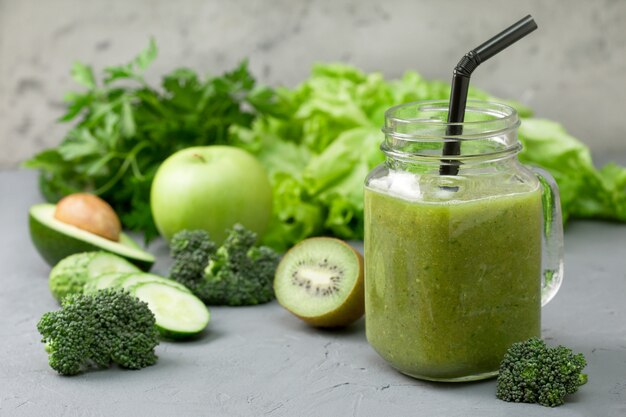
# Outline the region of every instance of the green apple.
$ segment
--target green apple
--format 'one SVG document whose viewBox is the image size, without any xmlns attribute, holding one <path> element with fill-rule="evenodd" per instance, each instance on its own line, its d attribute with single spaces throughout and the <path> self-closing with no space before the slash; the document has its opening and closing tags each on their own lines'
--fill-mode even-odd
<svg viewBox="0 0 626 417">
<path fill-rule="evenodd" d="M 272 212 L 272 190 L 265 170 L 254 156 L 243 150 L 228 146 L 206 146 L 187 148 L 177 152 L 166 159 L 159 168 L 152 183 L 151 194 L 151 208 L 155 223 L 162 236 L 169 241 L 176 232 L 185 229 L 205 229 L 216 243 L 221 244 L 226 236 L 226 230 L 238 223 L 261 236 L 267 228 Z"/>
</svg>

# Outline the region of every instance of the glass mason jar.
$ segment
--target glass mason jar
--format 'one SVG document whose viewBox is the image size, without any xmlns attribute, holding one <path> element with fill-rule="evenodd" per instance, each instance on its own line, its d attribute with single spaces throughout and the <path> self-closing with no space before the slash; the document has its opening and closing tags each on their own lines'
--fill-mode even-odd
<svg viewBox="0 0 626 417">
<path fill-rule="evenodd" d="M 557 292 L 562 279 L 563 261 L 562 221 L 557 187 L 550 174 L 523 166 L 516 157 L 522 147 L 517 138 L 519 119 L 514 109 L 502 104 L 468 101 L 465 122 L 454 124 L 462 133 L 450 136 L 447 118 L 448 101 L 407 103 L 386 111 L 382 149 L 387 160 L 370 173 L 365 183 L 365 278 L 366 330 L 368 341 L 383 358 L 399 371 L 416 378 L 441 381 L 468 381 L 496 376 L 503 355 L 512 343 L 540 335 L 540 310 Z M 460 154 L 441 156 L 445 142 L 460 144 Z"/>
</svg>

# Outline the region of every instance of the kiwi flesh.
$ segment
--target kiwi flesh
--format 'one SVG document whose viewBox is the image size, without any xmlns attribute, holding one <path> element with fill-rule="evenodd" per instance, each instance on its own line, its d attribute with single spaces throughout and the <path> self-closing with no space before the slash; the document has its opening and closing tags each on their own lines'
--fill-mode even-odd
<svg viewBox="0 0 626 417">
<path fill-rule="evenodd" d="M 364 313 L 363 259 L 359 253 L 346 243 L 338 239 L 325 237 L 317 237 L 304 240 L 289 250 L 282 259 L 277 269 L 274 284 L 277 301 L 290 312 L 309 324 L 318 327 L 338 327 L 348 325 L 360 318 Z"/>
</svg>

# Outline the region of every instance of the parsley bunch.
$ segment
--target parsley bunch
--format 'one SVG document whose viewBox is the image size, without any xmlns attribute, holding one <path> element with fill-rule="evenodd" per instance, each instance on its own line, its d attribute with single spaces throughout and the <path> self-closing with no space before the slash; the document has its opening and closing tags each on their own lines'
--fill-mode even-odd
<svg viewBox="0 0 626 417">
<path fill-rule="evenodd" d="M 91 67 L 80 63 L 73 65 L 72 78 L 87 91 L 69 93 L 65 98 L 68 103 L 66 114 L 59 119 L 63 122 L 76 121 L 58 147 L 43 151 L 24 163 L 25 167 L 40 169 L 40 189 L 48 201 L 55 202 L 65 195 L 80 191 L 90 191 L 107 200 L 117 212 L 126 228 L 143 232 L 146 242 L 157 235 L 149 204 L 149 193 L 152 180 L 161 162 L 175 152 L 186 147 L 220 144 L 229 144 L 229 130 L 231 126 L 249 127 L 258 114 L 270 114 L 273 108 L 274 92 L 268 88 L 258 88 L 244 61 L 235 69 L 220 76 L 201 78 L 192 70 L 183 68 L 175 70 L 163 77 L 160 88 L 149 85 L 144 78 L 143 73 L 157 55 L 156 43 L 152 39 L 149 46 L 126 65 L 105 68 L 102 80 L 98 82 Z"/>
</svg>

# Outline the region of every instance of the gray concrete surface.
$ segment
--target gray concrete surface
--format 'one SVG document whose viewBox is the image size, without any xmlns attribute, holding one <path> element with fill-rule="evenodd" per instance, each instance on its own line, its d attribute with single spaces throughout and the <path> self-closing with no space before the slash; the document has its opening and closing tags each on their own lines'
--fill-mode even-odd
<svg viewBox="0 0 626 417">
<path fill-rule="evenodd" d="M 453 66 L 463 53 L 527 13 L 533 14 L 541 28 L 527 39 L 483 66 L 474 75 L 472 83 L 502 97 L 519 99 L 535 108 L 538 115 L 560 121 L 576 136 L 584 140 L 596 153 L 607 154 L 626 151 L 623 135 L 623 110 L 626 106 L 626 2 L 617 0 L 525 0 L 385 0 L 179 0 L 0 0 L 0 169 L 14 167 L 37 150 L 58 144 L 67 126 L 55 124 L 55 119 L 63 113 L 62 98 L 65 92 L 76 88 L 69 76 L 70 67 L 75 60 L 93 64 L 98 71 L 104 66 L 123 63 L 145 46 L 150 35 L 154 35 L 160 47 L 160 57 L 147 74 L 152 81 L 176 66 L 188 66 L 199 71 L 216 73 L 232 67 L 244 57 L 249 57 L 252 68 L 262 83 L 294 85 L 306 77 L 314 61 L 342 61 L 354 64 L 368 71 L 382 71 L 387 77 L 397 77 L 409 69 L 419 70 L 425 77 L 449 80 Z"/>
<path fill-rule="evenodd" d="M 307 327 L 274 303 L 249 308 L 212 308 L 212 320 L 206 333 L 198 340 L 178 343 L 164 342 L 156 349 L 160 359 L 156 365 L 140 371 L 114 369 L 88 372 L 74 377 L 61 377 L 48 367 L 46 355 L 35 327 L 41 314 L 58 307 L 48 291 L 46 279 L 49 269 L 35 251 L 28 236 L 27 211 L 30 205 L 41 201 L 33 172 L 0 172 L 0 375 L 0 417 L 37 416 L 175 416 L 350 416 L 371 417 L 388 416 L 469 417 L 512 416 L 623 417 L 626 413 L 626 282 L 626 225 L 597 222 L 578 222 L 570 225 L 566 233 L 566 277 L 560 293 L 543 311 L 543 336 L 551 342 L 564 344 L 584 353 L 588 360 L 589 382 L 562 407 L 549 409 L 536 405 L 506 403 L 495 399 L 495 380 L 461 384 L 436 384 L 411 379 L 394 371 L 370 348 L 365 339 L 363 320 L 346 330 L 322 331 Z M 160 256 L 155 271 L 163 273 L 167 270 L 167 250 L 162 242 L 149 248 Z"/>
</svg>

